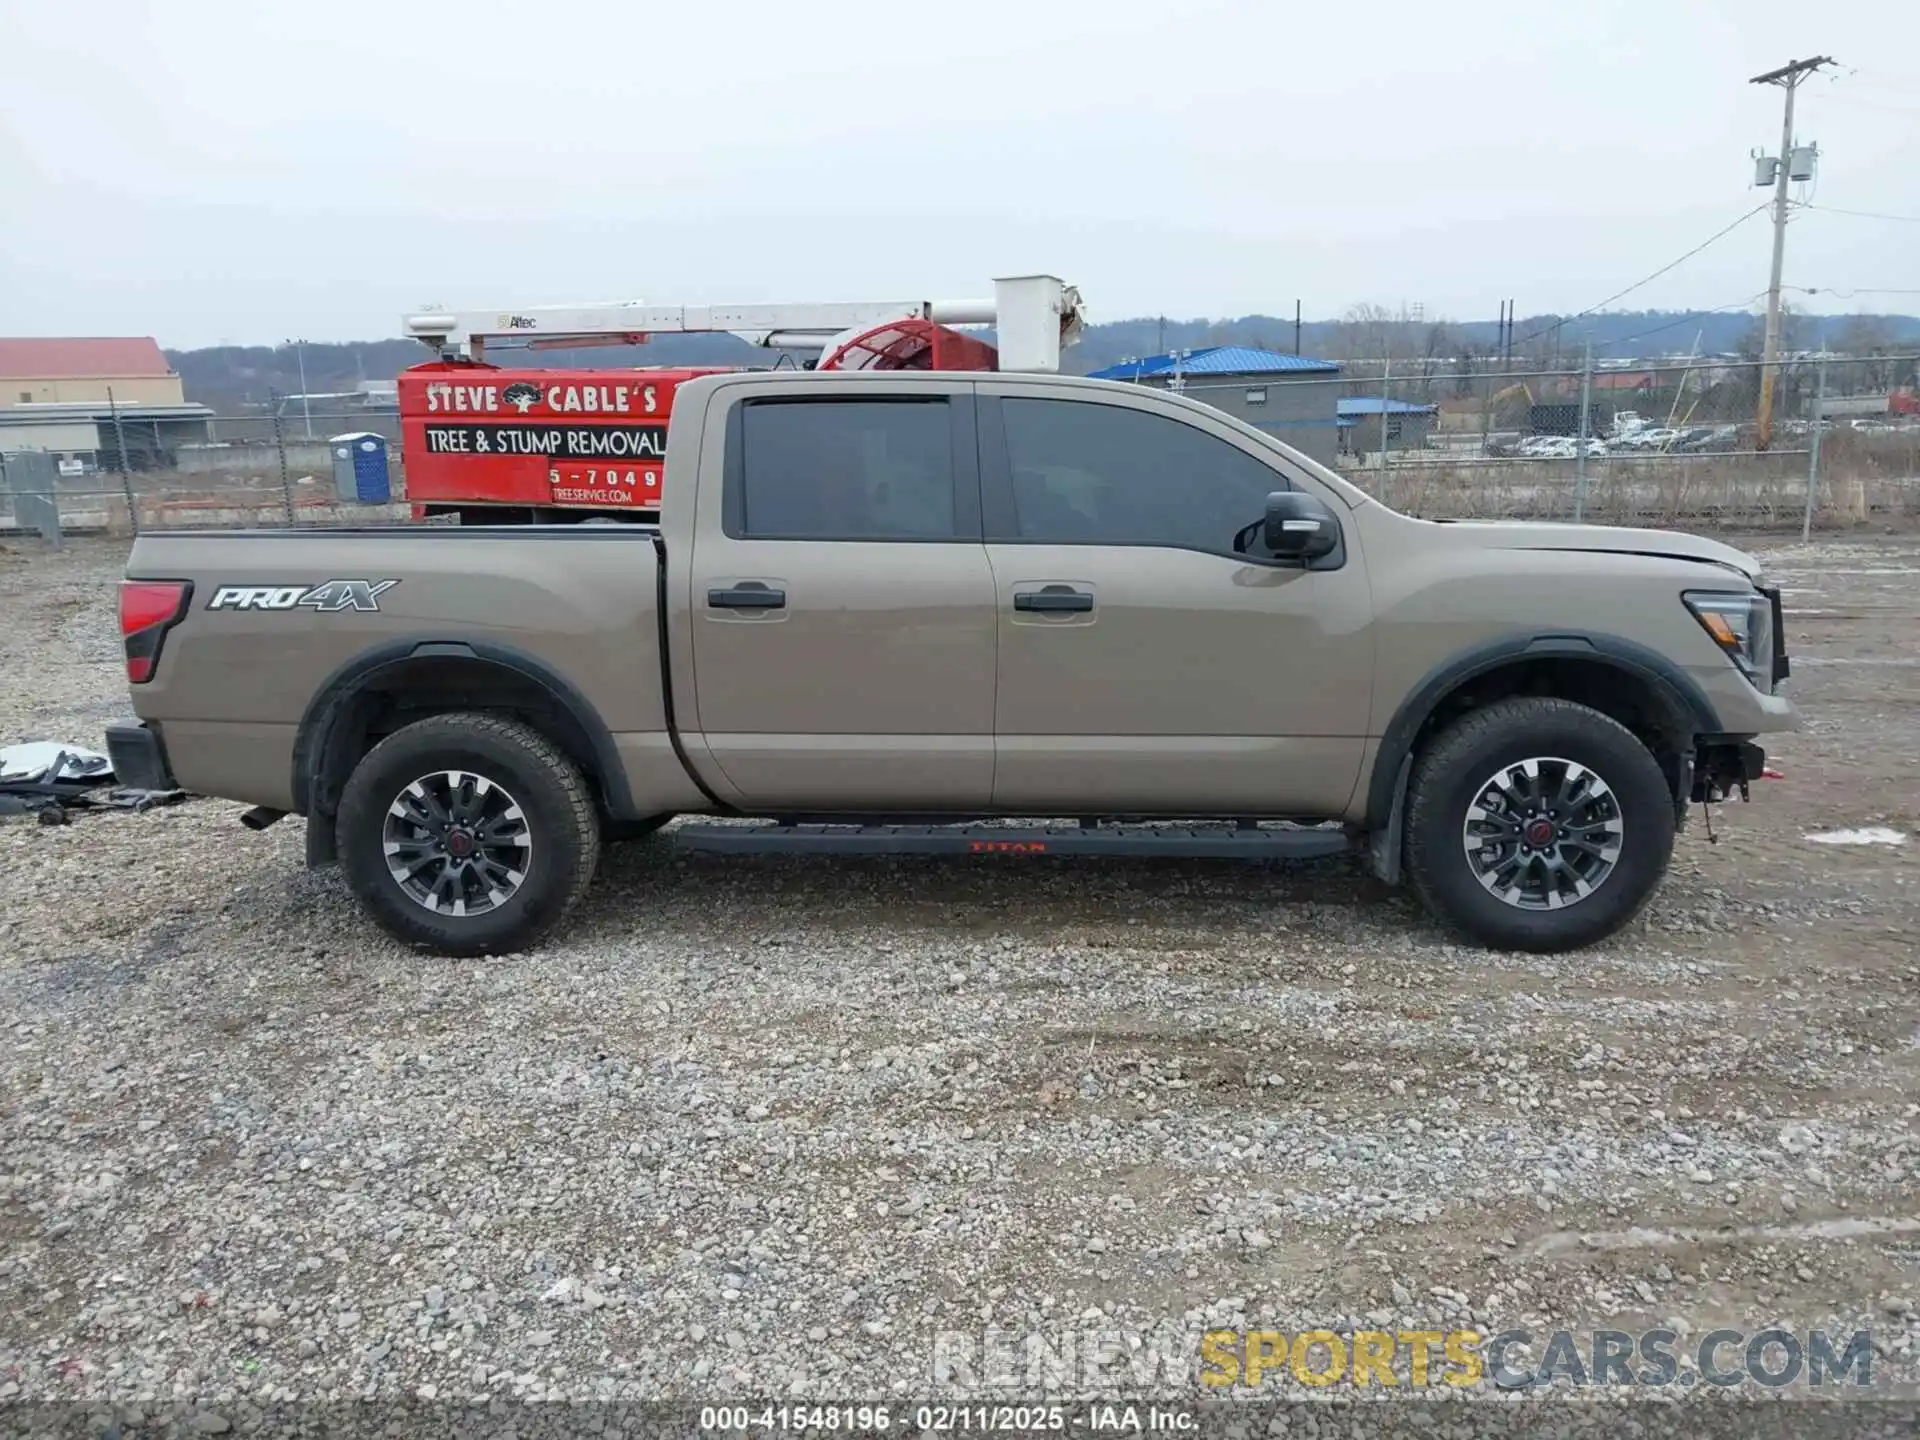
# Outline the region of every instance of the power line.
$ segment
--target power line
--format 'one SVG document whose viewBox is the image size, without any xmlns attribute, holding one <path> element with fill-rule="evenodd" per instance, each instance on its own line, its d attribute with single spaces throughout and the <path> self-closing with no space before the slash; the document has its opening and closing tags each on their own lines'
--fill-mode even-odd
<svg viewBox="0 0 1920 1440">
<path fill-rule="evenodd" d="M 1769 202 L 1764 202 L 1745 213 L 1698 245 L 1640 280 L 1576 314 L 1560 318 L 1529 333 L 1513 343 L 1516 347 L 1570 321 L 1584 318 L 1659 278 L 1705 250 L 1748 220 L 1769 208 Z"/>
<path fill-rule="evenodd" d="M 1920 72 L 1900 72 L 1883 69 L 1877 66 L 1863 67 L 1834 61 L 1834 66 L 1825 77 L 1830 89 L 1844 80 L 1850 81 L 1863 77 L 1869 81 L 1891 81 L 1896 89 L 1903 93 L 1910 93 L 1913 87 L 1920 86 Z"/>
<path fill-rule="evenodd" d="M 1902 215 L 1880 212 L 1871 212 L 1809 203 L 1801 206 L 1802 209 L 1863 218 L 1867 218 L 1904 223 L 1920 223 L 1920 215 Z"/>
<path fill-rule="evenodd" d="M 1604 342 L 1598 348 L 1609 349 L 1675 328 L 1707 315 L 1721 313 L 1746 307 L 1767 293 L 1763 290 L 1728 304 L 1690 312 L 1674 320 L 1646 330 Z"/>
<path fill-rule="evenodd" d="M 1861 99 L 1845 95 L 1837 95 L 1824 92 L 1816 92 L 1810 97 L 1816 105 L 1831 104 L 1884 112 L 1911 115 L 1920 114 L 1920 107 L 1886 103 L 1875 100 Z"/>
<path fill-rule="evenodd" d="M 1897 295 L 1920 294 L 1920 288 L 1864 287 L 1845 289 L 1826 287 L 1787 286 L 1786 288 L 1810 295 L 1826 294 L 1846 298 L 1852 298 L 1858 295 L 1890 294 Z"/>
</svg>

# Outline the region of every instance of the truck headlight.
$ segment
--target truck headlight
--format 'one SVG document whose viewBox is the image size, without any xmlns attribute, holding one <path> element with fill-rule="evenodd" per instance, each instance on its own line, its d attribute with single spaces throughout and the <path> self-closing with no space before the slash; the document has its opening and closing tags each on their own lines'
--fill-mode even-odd
<svg viewBox="0 0 1920 1440">
<path fill-rule="evenodd" d="M 1773 646 L 1771 602 L 1765 595 L 1753 592 L 1687 592 L 1681 597 L 1702 626 L 1757 687 L 1772 690 Z"/>
</svg>

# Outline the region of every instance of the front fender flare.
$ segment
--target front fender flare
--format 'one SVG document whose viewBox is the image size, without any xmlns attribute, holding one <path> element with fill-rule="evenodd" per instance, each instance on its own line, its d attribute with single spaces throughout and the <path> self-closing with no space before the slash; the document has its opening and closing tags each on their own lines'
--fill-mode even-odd
<svg viewBox="0 0 1920 1440">
<path fill-rule="evenodd" d="M 1407 694 L 1382 732 L 1368 783 L 1365 827 L 1378 837 L 1394 825 L 1408 779 L 1414 743 L 1440 704 L 1463 685 L 1506 665 L 1546 658 L 1574 659 L 1610 667 L 1648 684 L 1667 712 L 1669 720 L 1684 737 L 1719 731 L 1722 727 L 1713 706 L 1697 683 L 1669 658 L 1640 643 L 1602 632 L 1557 632 L 1507 637 L 1468 649 L 1435 667 Z M 1394 844 L 1390 867 L 1398 876 L 1398 846 Z M 1383 870 L 1376 844 L 1375 870 Z"/>
</svg>

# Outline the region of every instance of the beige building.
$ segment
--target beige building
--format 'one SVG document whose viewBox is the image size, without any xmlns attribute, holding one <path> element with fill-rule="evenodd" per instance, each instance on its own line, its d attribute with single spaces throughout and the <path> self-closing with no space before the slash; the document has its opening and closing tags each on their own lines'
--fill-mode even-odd
<svg viewBox="0 0 1920 1440">
<path fill-rule="evenodd" d="M 203 446 L 210 440 L 212 412 L 206 405 L 185 402 L 182 381 L 152 338 L 0 338 L 0 453 L 37 450 L 54 456 L 62 473 L 175 468 L 183 447 Z"/>
<path fill-rule="evenodd" d="M 22 405 L 71 404 L 106 405 L 111 389 L 113 402 L 118 406 L 177 405 L 185 404 L 181 378 L 168 364 L 156 341 L 150 337 L 70 338 L 0 338 L 0 412 Z"/>
</svg>

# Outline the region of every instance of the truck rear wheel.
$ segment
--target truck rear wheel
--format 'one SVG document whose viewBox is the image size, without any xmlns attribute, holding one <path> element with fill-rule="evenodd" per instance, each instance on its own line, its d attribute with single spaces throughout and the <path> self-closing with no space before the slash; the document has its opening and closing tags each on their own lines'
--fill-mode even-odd
<svg viewBox="0 0 1920 1440">
<path fill-rule="evenodd" d="M 598 858 L 598 818 L 588 785 L 575 764 L 540 732 L 521 722 L 483 713 L 454 713 L 422 719 L 387 737 L 363 758 L 343 789 L 337 828 L 343 868 L 358 898 L 383 928 L 403 941 L 445 954 L 467 955 L 523 949 L 559 922 L 585 892 Z"/>
<path fill-rule="evenodd" d="M 1616 721 L 1588 707 L 1552 698 L 1514 698 L 1469 713 L 1438 735 L 1416 760 L 1408 792 L 1405 871 L 1428 911 L 1480 943 L 1499 948 L 1553 953 L 1590 944 L 1622 928 L 1646 905 L 1665 873 L 1674 840 L 1673 800 L 1661 768 L 1644 744 Z"/>
</svg>

